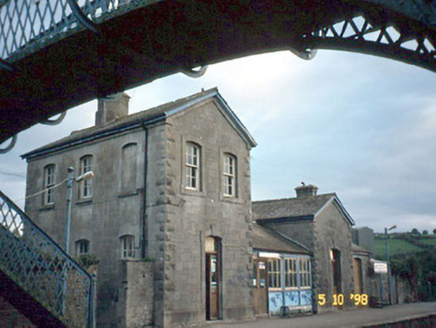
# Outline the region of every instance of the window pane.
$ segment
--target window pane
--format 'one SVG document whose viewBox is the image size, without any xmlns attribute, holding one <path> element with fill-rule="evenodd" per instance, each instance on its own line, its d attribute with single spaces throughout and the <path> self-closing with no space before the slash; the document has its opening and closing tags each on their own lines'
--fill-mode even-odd
<svg viewBox="0 0 436 328">
<path fill-rule="evenodd" d="M 132 236 L 123 236 L 122 239 L 122 257 L 125 258 L 129 258 L 129 257 L 133 258 L 135 257 L 134 242 L 134 237 Z"/>
<path fill-rule="evenodd" d="M 310 260 L 308 259 L 300 259 L 300 286 L 303 287 L 311 287 L 311 277 Z"/>
<path fill-rule="evenodd" d="M 54 190 L 49 188 L 55 185 L 55 165 L 50 165 L 44 168 L 45 173 L 44 171 L 45 178 L 44 185 L 44 189 L 47 189 L 44 195 L 44 203 L 47 204 L 53 204 L 54 202 L 53 196 Z"/>
<path fill-rule="evenodd" d="M 269 287 L 272 288 L 279 288 L 281 287 L 280 268 L 280 260 L 278 259 L 268 260 L 268 277 Z"/>
<path fill-rule="evenodd" d="M 223 189 L 224 195 L 229 196 L 234 196 L 235 192 L 235 176 L 234 172 L 235 172 L 234 166 L 235 160 L 232 155 L 226 155 L 224 156 L 223 167 Z"/>
<path fill-rule="evenodd" d="M 76 250 L 77 256 L 85 255 L 89 253 L 89 241 L 87 240 L 81 240 L 76 242 Z"/>
<path fill-rule="evenodd" d="M 81 198 L 90 197 L 92 197 L 93 189 L 93 180 L 91 177 L 90 179 L 81 181 L 80 186 L 80 194 Z M 81 175 L 82 175 L 92 170 L 92 156 L 86 156 L 81 159 Z"/>
<path fill-rule="evenodd" d="M 186 188 L 198 189 L 199 165 L 199 148 L 192 144 L 187 144 L 185 158 L 186 156 Z"/>
</svg>

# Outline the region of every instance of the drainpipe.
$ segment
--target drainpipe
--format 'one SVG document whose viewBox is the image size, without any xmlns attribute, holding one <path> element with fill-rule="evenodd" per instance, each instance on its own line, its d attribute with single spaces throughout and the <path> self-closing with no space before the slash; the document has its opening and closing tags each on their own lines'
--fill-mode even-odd
<svg viewBox="0 0 436 328">
<path fill-rule="evenodd" d="M 148 129 L 146 125 L 142 125 L 145 133 L 145 138 L 144 161 L 144 170 L 143 203 L 141 223 L 142 227 L 141 232 L 142 236 L 141 237 L 141 258 L 145 258 L 147 254 L 147 226 L 147 215 L 146 211 L 147 201 L 147 184 L 148 162 Z"/>
<path fill-rule="evenodd" d="M 283 254 L 280 255 L 281 261 L 281 265 L 280 276 L 282 287 L 282 306 L 286 306 L 285 303 L 286 303 L 285 296 L 285 281 L 286 283 L 285 276 L 285 258 Z M 287 314 L 287 311 L 286 312 Z"/>
<path fill-rule="evenodd" d="M 143 199 L 143 207 L 142 216 L 140 224 L 142 225 L 141 234 L 142 234 L 141 239 L 141 254 L 142 258 L 146 257 L 148 252 L 148 242 L 147 238 L 148 230 L 147 214 L 146 210 L 147 206 L 147 185 L 148 163 L 148 126 L 166 120 L 166 113 L 150 119 L 146 122 L 142 122 L 141 125 L 145 132 L 145 143 L 144 166 L 144 176 Z"/>
</svg>

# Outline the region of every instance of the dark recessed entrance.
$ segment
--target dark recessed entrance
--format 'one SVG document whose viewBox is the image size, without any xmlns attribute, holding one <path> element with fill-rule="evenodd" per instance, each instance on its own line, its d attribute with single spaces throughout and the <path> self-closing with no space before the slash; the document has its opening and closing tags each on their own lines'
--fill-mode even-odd
<svg viewBox="0 0 436 328">
<path fill-rule="evenodd" d="M 222 273 L 221 264 L 221 239 L 216 237 L 210 236 L 206 238 L 205 246 L 206 266 L 205 270 L 206 274 L 206 320 L 216 320 L 221 319 L 221 271 Z"/>
</svg>

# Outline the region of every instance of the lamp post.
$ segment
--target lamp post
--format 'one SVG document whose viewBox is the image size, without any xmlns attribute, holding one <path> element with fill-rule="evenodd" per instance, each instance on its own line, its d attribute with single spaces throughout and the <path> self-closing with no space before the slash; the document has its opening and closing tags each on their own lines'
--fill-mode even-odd
<svg viewBox="0 0 436 328">
<path fill-rule="evenodd" d="M 390 306 L 392 304 L 391 297 L 391 285 L 390 278 L 391 272 L 390 268 L 389 255 L 389 243 L 388 245 L 389 238 L 388 231 L 392 230 L 398 227 L 395 225 L 389 228 L 385 228 L 386 246 L 386 253 L 387 265 L 388 273 L 387 271 L 388 277 L 387 275 L 388 289 L 388 294 L 389 302 Z"/>
<path fill-rule="evenodd" d="M 80 182 L 84 180 L 88 180 L 94 177 L 94 173 L 91 171 L 89 171 L 74 179 L 74 171 L 75 171 L 73 167 L 69 167 L 68 169 L 67 188 L 67 215 L 66 222 L 65 245 L 65 251 L 68 255 L 69 251 L 70 236 L 71 216 L 72 194 L 73 181 L 74 182 Z"/>
<path fill-rule="evenodd" d="M 65 244 L 65 252 L 69 255 L 70 232 L 71 220 L 72 195 L 73 183 L 91 179 L 95 174 L 91 171 L 87 172 L 75 179 L 74 178 L 74 171 L 75 171 L 73 167 L 68 167 L 67 190 L 67 216 L 66 221 Z M 67 300 L 66 301 L 67 287 L 67 273 L 68 272 L 64 271 L 63 282 L 63 296 L 61 301 L 62 303 L 62 314 L 65 315 Z"/>
</svg>

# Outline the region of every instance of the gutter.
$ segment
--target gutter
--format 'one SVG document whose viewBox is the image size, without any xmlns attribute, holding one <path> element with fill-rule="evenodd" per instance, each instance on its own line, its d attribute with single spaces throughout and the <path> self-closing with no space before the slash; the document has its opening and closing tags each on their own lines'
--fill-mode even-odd
<svg viewBox="0 0 436 328">
<path fill-rule="evenodd" d="M 314 219 L 314 215 L 310 214 L 312 215 L 306 215 L 291 217 L 286 217 L 268 218 L 256 219 L 255 222 L 261 225 L 264 223 L 279 223 L 293 221 L 303 221 L 312 220 Z"/>
<path fill-rule="evenodd" d="M 121 127 L 118 126 L 99 133 L 94 134 L 87 137 L 80 138 L 74 141 L 66 142 L 62 144 L 47 148 L 40 151 L 32 151 L 21 156 L 22 159 L 30 160 L 37 157 L 50 153 L 57 151 L 59 151 L 83 144 L 107 137 L 115 135 L 142 127 L 146 124 L 147 125 L 155 123 L 160 121 L 166 119 L 166 115 L 165 114 L 158 116 L 142 122 L 136 122 L 125 125 Z"/>
</svg>

